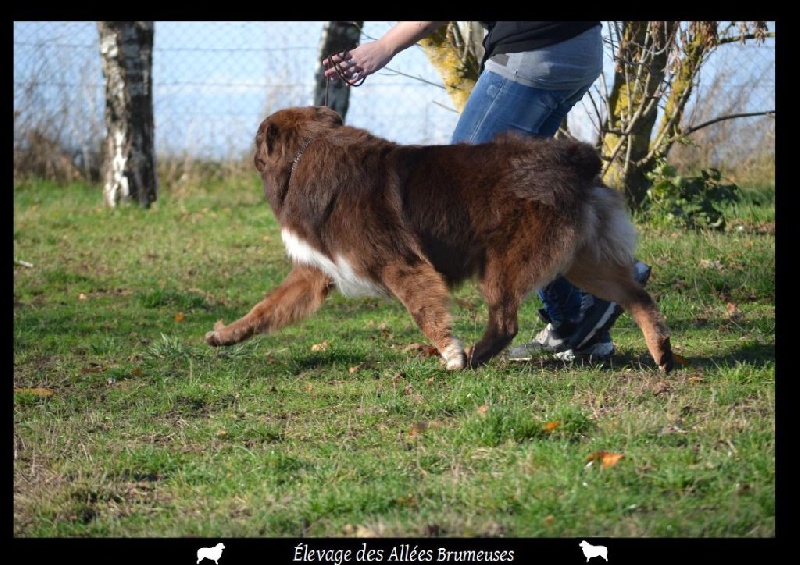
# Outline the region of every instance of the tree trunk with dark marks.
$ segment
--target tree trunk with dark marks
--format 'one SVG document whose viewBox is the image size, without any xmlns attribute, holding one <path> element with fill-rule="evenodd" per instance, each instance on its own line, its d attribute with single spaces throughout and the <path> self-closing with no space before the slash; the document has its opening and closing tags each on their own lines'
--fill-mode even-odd
<svg viewBox="0 0 800 565">
<path fill-rule="evenodd" d="M 359 43 L 363 21 L 328 21 L 324 27 L 320 44 L 318 60 L 315 75 L 314 105 L 327 106 L 337 111 L 345 121 L 349 106 L 350 88 L 343 80 L 335 80 L 329 81 L 325 76 L 322 61 L 330 55 L 356 47 Z"/>
<path fill-rule="evenodd" d="M 103 180 L 104 200 L 108 206 L 115 207 L 121 202 L 127 201 L 138 202 L 141 207 L 148 208 L 158 199 L 158 188 L 154 136 L 152 61 L 154 33 L 154 23 L 150 21 L 97 21 L 99 36 L 102 65 L 106 86 L 105 122 L 107 128 L 103 167 Z"/>
</svg>

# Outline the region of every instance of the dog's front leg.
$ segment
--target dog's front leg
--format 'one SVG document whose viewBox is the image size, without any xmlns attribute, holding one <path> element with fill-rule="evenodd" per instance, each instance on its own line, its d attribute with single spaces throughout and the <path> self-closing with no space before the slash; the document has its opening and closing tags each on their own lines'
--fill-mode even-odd
<svg viewBox="0 0 800 565">
<path fill-rule="evenodd" d="M 475 368 L 484 364 L 510 344 L 518 331 L 518 310 L 521 298 L 525 294 L 523 288 L 515 288 L 513 281 L 509 280 L 506 275 L 512 271 L 508 269 L 502 269 L 493 264 L 489 264 L 482 285 L 481 290 L 488 307 L 488 321 L 482 338 L 469 352 L 468 358 L 470 367 Z"/>
<path fill-rule="evenodd" d="M 398 262 L 385 265 L 383 272 L 383 279 L 390 291 L 401 301 L 423 333 L 438 350 L 444 361 L 448 370 L 457 370 L 466 368 L 466 358 L 462 342 L 452 334 L 451 316 L 448 307 L 449 291 L 441 275 L 425 260 L 413 265 Z"/>
<path fill-rule="evenodd" d="M 247 315 L 226 326 L 221 320 L 216 323 L 213 331 L 206 333 L 205 340 L 210 346 L 231 345 L 248 339 L 257 333 L 268 333 L 310 316 L 321 306 L 333 285 L 331 279 L 319 269 L 306 265 L 296 264 L 283 282 L 266 296 L 263 300 L 253 307 Z"/>
</svg>

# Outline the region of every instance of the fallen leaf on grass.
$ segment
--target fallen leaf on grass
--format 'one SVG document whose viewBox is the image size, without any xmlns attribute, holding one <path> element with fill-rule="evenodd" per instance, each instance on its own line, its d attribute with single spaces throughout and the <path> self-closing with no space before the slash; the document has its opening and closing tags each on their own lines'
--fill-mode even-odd
<svg viewBox="0 0 800 565">
<path fill-rule="evenodd" d="M 624 457 L 624 454 L 620 453 L 610 452 L 603 450 L 591 454 L 588 458 L 588 462 L 587 466 L 590 465 L 595 461 L 599 461 L 602 468 L 612 467 L 618 463 L 620 459 Z"/>
<path fill-rule="evenodd" d="M 311 347 L 311 351 L 317 352 L 319 351 L 323 351 L 327 350 L 329 346 L 329 342 L 326 340 L 321 343 L 312 345 Z"/>
<path fill-rule="evenodd" d="M 421 343 L 412 343 L 403 348 L 403 353 L 413 352 L 417 352 L 424 356 L 439 356 L 439 352 L 438 349 L 430 345 Z"/>
<path fill-rule="evenodd" d="M 743 318 L 743 313 L 738 309 L 737 305 L 729 301 L 726 306 L 728 315 L 731 319 L 738 320 Z"/>
<path fill-rule="evenodd" d="M 560 422 L 556 421 L 550 421 L 546 423 L 543 426 L 544 431 L 548 433 L 552 433 L 554 430 L 560 426 Z"/>
<path fill-rule="evenodd" d="M 176 313 L 174 318 L 175 320 L 175 322 L 179 323 L 183 321 L 185 317 L 184 313 L 183 312 L 180 312 Z"/>
<path fill-rule="evenodd" d="M 427 421 L 421 421 L 413 424 L 411 428 L 408 432 L 410 436 L 415 436 L 419 434 L 424 432 L 428 427 Z"/>
<path fill-rule="evenodd" d="M 417 506 L 417 499 L 413 493 L 409 493 L 405 496 L 401 496 L 397 497 L 396 501 L 398 505 L 408 507 L 412 507 L 412 508 Z"/>
<path fill-rule="evenodd" d="M 412 437 L 420 434 L 430 429 L 435 428 L 439 428 L 443 425 L 437 421 L 432 421 L 422 420 L 413 424 L 410 429 L 408 433 Z"/>
<path fill-rule="evenodd" d="M 724 265 L 718 260 L 714 260 L 714 261 L 706 259 L 701 259 L 699 263 L 701 267 L 706 268 L 712 268 L 716 270 L 722 270 Z"/>
<path fill-rule="evenodd" d="M 346 524 L 343 528 L 343 532 L 347 537 L 367 538 L 378 537 L 378 534 L 374 531 L 367 527 L 362 525 L 356 525 Z"/>
<path fill-rule="evenodd" d="M 54 392 L 52 390 L 44 388 L 14 388 L 14 394 L 27 394 L 37 396 L 45 397 L 49 397 L 53 396 Z"/>
<path fill-rule="evenodd" d="M 368 361 L 349 367 L 348 371 L 351 374 L 355 374 L 356 372 L 374 369 L 375 366 L 373 362 Z"/>
</svg>

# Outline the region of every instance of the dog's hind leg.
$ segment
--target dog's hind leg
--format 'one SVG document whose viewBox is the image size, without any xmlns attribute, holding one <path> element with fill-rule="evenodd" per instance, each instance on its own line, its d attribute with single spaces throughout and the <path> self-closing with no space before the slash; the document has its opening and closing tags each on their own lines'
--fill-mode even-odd
<svg viewBox="0 0 800 565">
<path fill-rule="evenodd" d="M 606 300 L 616 303 L 629 313 L 643 332 L 648 349 L 660 370 L 667 373 L 674 368 L 674 358 L 671 348 L 669 331 L 655 302 L 651 296 L 640 283 L 636 281 L 633 275 L 633 265 L 627 266 L 612 265 L 606 262 L 595 260 L 591 253 L 583 253 L 577 257 L 571 268 L 563 274 L 570 282 L 582 290 Z"/>
<path fill-rule="evenodd" d="M 466 358 L 462 342 L 453 336 L 452 329 L 451 314 L 448 307 L 450 293 L 442 276 L 424 259 L 412 264 L 401 262 L 393 262 L 383 266 L 383 280 L 387 287 L 404 305 L 422 332 L 438 350 L 444 361 L 448 370 L 458 370 L 466 367 Z"/>
<path fill-rule="evenodd" d="M 231 345 L 248 339 L 257 333 L 268 333 L 305 318 L 314 313 L 322 304 L 333 286 L 331 279 L 325 273 L 314 267 L 297 263 L 281 284 L 270 292 L 264 299 L 253 307 L 247 315 L 226 326 L 221 320 L 215 324 L 214 330 L 205 334 L 205 341 L 212 346 Z"/>
</svg>

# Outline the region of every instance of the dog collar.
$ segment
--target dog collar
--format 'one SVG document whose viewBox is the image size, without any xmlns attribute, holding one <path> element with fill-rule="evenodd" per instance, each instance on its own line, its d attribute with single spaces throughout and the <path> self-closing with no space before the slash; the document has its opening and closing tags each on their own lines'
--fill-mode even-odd
<svg viewBox="0 0 800 565">
<path fill-rule="evenodd" d="M 290 173 L 290 177 L 293 172 L 296 165 L 307 148 L 314 139 L 315 138 L 311 138 L 304 143 L 293 160 Z"/>
<path fill-rule="evenodd" d="M 314 139 L 314 138 L 309 139 L 303 144 L 294 158 L 292 162 L 289 174 L 283 187 L 279 195 L 279 200 L 281 204 L 282 204 L 285 197 L 288 192 L 290 183 L 296 166 L 304 152 Z"/>
</svg>

